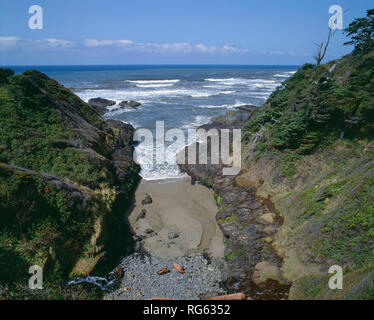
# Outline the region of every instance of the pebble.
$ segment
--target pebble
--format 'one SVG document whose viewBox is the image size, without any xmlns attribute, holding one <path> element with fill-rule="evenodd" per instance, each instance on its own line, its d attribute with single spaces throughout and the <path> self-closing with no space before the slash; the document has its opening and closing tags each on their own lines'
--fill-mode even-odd
<svg viewBox="0 0 374 320">
<path fill-rule="evenodd" d="M 150 256 L 146 253 L 136 253 L 123 259 L 120 264 L 123 269 L 123 278 L 117 281 L 117 284 L 108 289 L 103 299 L 128 300 L 150 299 L 153 297 L 160 297 L 171 298 L 175 300 L 199 300 L 201 295 L 218 294 L 223 295 L 227 293 L 221 285 L 221 273 L 217 263 L 214 259 L 208 264 L 207 260 L 201 255 L 181 257 L 175 259 L 171 261 L 165 261 L 159 258 Z M 174 262 L 184 267 L 184 274 L 179 274 L 173 267 Z M 159 270 L 166 267 L 171 271 L 161 275 L 156 274 Z M 116 269 L 112 271 L 110 276 L 116 275 L 117 271 Z"/>
</svg>

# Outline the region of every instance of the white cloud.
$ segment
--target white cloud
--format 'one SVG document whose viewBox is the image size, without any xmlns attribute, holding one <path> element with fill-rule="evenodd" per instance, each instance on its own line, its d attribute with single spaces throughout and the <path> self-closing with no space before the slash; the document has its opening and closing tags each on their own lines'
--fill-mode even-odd
<svg viewBox="0 0 374 320">
<path fill-rule="evenodd" d="M 27 39 L 11 36 L 7 37 L 0 37 L 0 50 L 3 51 L 28 48 L 29 49 L 52 49 L 69 48 L 75 45 L 75 43 L 71 41 L 52 38 L 35 40 Z"/>
<path fill-rule="evenodd" d="M 238 52 L 238 49 L 232 46 L 226 45 L 224 45 L 222 49 L 224 50 L 222 51 L 229 52 Z"/>
<path fill-rule="evenodd" d="M 197 50 L 202 52 L 211 53 L 216 52 L 216 50 L 217 50 L 215 46 L 208 46 L 201 44 L 197 44 L 196 47 Z"/>
<path fill-rule="evenodd" d="M 37 40 L 21 38 L 13 36 L 0 37 L 0 51 L 25 50 L 68 50 L 72 47 L 83 50 L 89 48 L 100 48 L 98 47 L 116 48 L 117 50 L 143 53 L 160 54 L 165 55 L 178 53 L 183 54 L 225 55 L 234 55 L 245 54 L 256 55 L 254 54 L 268 55 L 297 56 L 298 54 L 294 51 L 254 51 L 238 48 L 234 46 L 226 44 L 220 47 L 200 43 L 196 44 L 192 44 L 188 42 L 173 42 L 167 43 L 145 42 L 137 42 L 126 39 L 110 40 L 86 39 L 80 43 L 67 40 L 51 38 Z"/>
<path fill-rule="evenodd" d="M 257 53 L 264 55 L 289 55 L 294 56 L 298 54 L 296 52 L 291 50 L 292 51 L 260 51 Z"/>
<path fill-rule="evenodd" d="M 232 46 L 225 45 L 221 48 L 217 48 L 216 46 L 211 46 L 200 43 L 195 45 L 187 42 L 157 43 L 150 43 L 134 42 L 130 40 L 106 40 L 88 39 L 84 39 L 83 45 L 87 47 L 119 47 L 125 50 L 138 51 L 156 53 L 163 53 L 163 54 L 176 52 L 185 53 L 204 53 L 208 54 L 219 53 L 229 53 L 248 52 L 245 50 L 240 50 Z"/>
<path fill-rule="evenodd" d="M 173 52 L 180 52 L 187 53 L 192 52 L 193 48 L 189 43 L 185 42 L 180 42 L 182 43 L 163 43 L 165 44 L 149 43 L 141 44 L 141 46 L 144 50 L 159 51 L 164 52 L 162 53 Z"/>
<path fill-rule="evenodd" d="M 89 47 L 111 46 L 128 46 L 134 43 L 130 40 L 105 40 L 89 39 L 85 39 L 84 44 L 84 46 Z"/>
<path fill-rule="evenodd" d="M 8 36 L 10 37 L 0 37 L 0 50 L 5 51 L 14 49 L 27 42 L 27 40 L 25 39 L 20 38 L 12 36 Z"/>
<path fill-rule="evenodd" d="M 55 38 L 51 38 L 47 39 L 37 40 L 34 42 L 41 47 L 60 48 L 68 48 L 74 46 L 75 44 L 74 42 L 66 40 L 54 39 Z"/>
</svg>

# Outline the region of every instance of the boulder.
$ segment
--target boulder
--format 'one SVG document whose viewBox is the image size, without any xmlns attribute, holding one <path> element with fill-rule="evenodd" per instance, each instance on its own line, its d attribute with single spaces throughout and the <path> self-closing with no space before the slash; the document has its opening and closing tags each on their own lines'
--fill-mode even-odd
<svg viewBox="0 0 374 320">
<path fill-rule="evenodd" d="M 89 100 L 88 103 L 88 105 L 94 109 L 95 111 L 101 115 L 103 115 L 106 111 L 106 107 L 111 106 L 116 104 L 116 102 L 114 101 L 98 97 L 99 98 L 94 98 Z"/>
<path fill-rule="evenodd" d="M 138 221 L 140 219 L 144 219 L 146 214 L 146 210 L 144 209 L 142 209 L 138 216 L 136 220 Z"/>
<path fill-rule="evenodd" d="M 138 102 L 131 100 L 129 101 L 123 101 L 119 103 L 120 106 L 126 108 L 136 108 L 142 105 Z"/>
<path fill-rule="evenodd" d="M 147 193 L 146 196 L 144 200 L 142 200 L 142 205 L 149 204 L 153 203 L 152 202 L 152 199 Z"/>
</svg>

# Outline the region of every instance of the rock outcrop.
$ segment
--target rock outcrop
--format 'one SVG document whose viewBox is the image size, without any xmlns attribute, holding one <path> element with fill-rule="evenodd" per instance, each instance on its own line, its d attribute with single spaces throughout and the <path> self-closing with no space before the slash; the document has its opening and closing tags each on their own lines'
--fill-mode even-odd
<svg viewBox="0 0 374 320">
<path fill-rule="evenodd" d="M 105 99 L 99 97 L 97 98 L 93 98 L 88 101 L 88 105 L 94 109 L 95 111 L 99 113 L 99 115 L 103 115 L 107 110 L 106 108 L 109 106 L 112 106 L 116 104 L 116 102 L 111 100 Z"/>
<path fill-rule="evenodd" d="M 10 75 L 7 80 L 7 84 L 1 87 L 2 93 L 0 100 L 0 234 L 4 241 L 0 241 L 0 280 L 8 282 L 19 282 L 29 277 L 28 265 L 36 264 L 43 267 L 45 279 L 55 278 L 59 279 L 74 275 L 87 275 L 103 261 L 112 259 L 120 248 L 111 245 L 120 237 L 122 249 L 132 249 L 131 236 L 123 222 L 123 215 L 132 198 L 133 191 L 139 179 L 138 173 L 140 168 L 133 160 L 132 138 L 134 130 L 130 125 L 117 121 L 103 121 L 94 109 L 85 103 L 67 89 L 38 71 L 26 71 L 20 75 Z M 96 98 L 95 102 L 102 105 L 109 103 Z"/>
<path fill-rule="evenodd" d="M 142 105 L 138 102 L 131 100 L 129 101 L 123 101 L 119 103 L 120 106 L 124 108 L 137 108 Z"/>
</svg>

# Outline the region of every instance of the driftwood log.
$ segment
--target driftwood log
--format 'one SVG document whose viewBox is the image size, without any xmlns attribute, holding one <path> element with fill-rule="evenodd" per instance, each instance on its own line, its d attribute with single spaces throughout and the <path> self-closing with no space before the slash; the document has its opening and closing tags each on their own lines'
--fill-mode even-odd
<svg viewBox="0 0 374 320">
<path fill-rule="evenodd" d="M 183 274 L 184 272 L 184 268 L 178 264 L 177 263 L 173 263 L 173 267 L 180 273 Z"/>
<path fill-rule="evenodd" d="M 220 296 L 214 296 L 207 299 L 209 300 L 245 300 L 246 298 L 246 294 L 242 293 L 234 293 L 236 294 L 232 294 Z"/>
</svg>

